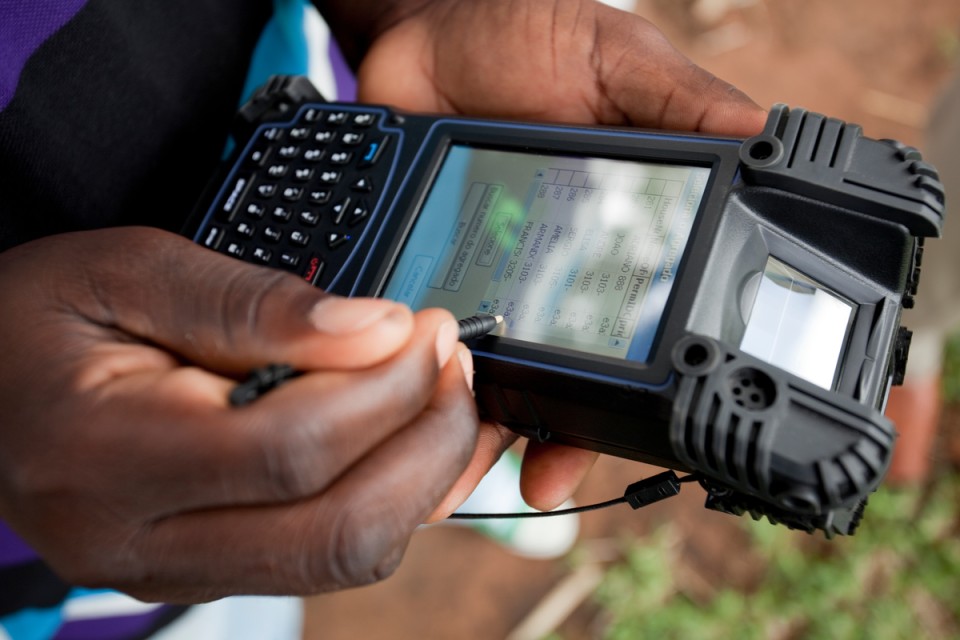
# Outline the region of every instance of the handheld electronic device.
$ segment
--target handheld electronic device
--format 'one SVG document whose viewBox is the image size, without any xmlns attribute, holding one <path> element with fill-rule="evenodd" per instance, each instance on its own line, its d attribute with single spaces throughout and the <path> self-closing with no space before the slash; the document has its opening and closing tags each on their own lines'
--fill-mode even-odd
<svg viewBox="0 0 960 640">
<path fill-rule="evenodd" d="M 304 78 L 276 77 L 239 111 L 236 149 L 185 231 L 203 246 L 246 260 L 291 271 L 314 285 L 349 296 L 385 296 L 418 308 L 444 306 L 456 315 L 499 314 L 505 320 L 491 335 L 473 341 L 476 399 L 482 414 L 528 436 L 697 473 L 708 493 L 706 507 L 736 514 L 748 513 L 808 531 L 850 535 L 889 464 L 896 432 L 882 411 L 890 385 L 901 381 L 911 334 L 900 326 L 901 309 L 914 303 L 924 237 L 939 236 L 945 203 L 936 171 L 912 147 L 864 138 L 859 127 L 803 110 L 774 106 L 763 134 L 744 141 L 697 134 L 520 123 L 401 113 L 379 106 L 325 103 Z"/>
</svg>

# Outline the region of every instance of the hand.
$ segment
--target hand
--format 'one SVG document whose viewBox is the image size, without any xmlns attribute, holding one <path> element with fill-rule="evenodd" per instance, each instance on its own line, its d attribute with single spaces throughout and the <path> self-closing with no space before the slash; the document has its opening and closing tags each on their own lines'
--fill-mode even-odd
<svg viewBox="0 0 960 640">
<path fill-rule="evenodd" d="M 478 439 L 475 406 L 463 373 L 472 369 L 469 353 L 457 340 L 455 320 L 446 311 L 432 310 L 415 315 L 392 301 L 330 297 L 290 275 L 245 265 L 154 229 L 118 229 L 50 237 L 0 254 L 0 284 L 6 312 L 0 318 L 0 350 L 4 355 L 0 392 L 4 415 L 0 426 L 0 513 L 68 582 L 118 588 L 144 600 L 201 601 L 236 593 L 310 593 L 366 583 L 388 574 L 397 563 L 413 530 L 429 515 L 466 467 Z M 226 395 L 245 371 L 270 362 L 287 362 L 307 373 L 240 409 L 227 406 Z"/>
<path fill-rule="evenodd" d="M 415 8 L 396 13 L 392 24 L 373 42 L 359 70 L 359 99 L 365 102 L 384 103 L 415 111 L 446 112 L 530 120 L 594 124 L 598 123 L 699 131 L 736 136 L 751 136 L 762 130 L 766 113 L 739 91 L 688 60 L 649 21 L 589 0 L 486 0 L 482 2 L 427 0 L 407 3 Z M 521 490 L 528 503 L 544 511 L 558 506 L 574 492 L 596 459 L 596 454 L 579 449 L 528 442 L 521 477 Z M 515 438 L 505 428 L 487 424 L 482 427 L 477 452 L 466 473 L 434 514 L 433 520 L 446 515 L 461 503 L 494 461 Z"/>
<path fill-rule="evenodd" d="M 396 3 L 413 8 L 395 10 L 392 26 L 384 30 L 369 49 L 358 72 L 360 101 L 390 104 L 415 111 L 456 113 L 530 120 L 591 124 L 595 123 L 696 131 L 745 137 L 761 132 L 767 114 L 743 93 L 699 67 L 675 49 L 655 26 L 638 16 L 589 0 L 487 0 L 478 3 L 453 0 L 423 0 Z M 383 17 L 380 24 L 392 24 Z"/>
</svg>

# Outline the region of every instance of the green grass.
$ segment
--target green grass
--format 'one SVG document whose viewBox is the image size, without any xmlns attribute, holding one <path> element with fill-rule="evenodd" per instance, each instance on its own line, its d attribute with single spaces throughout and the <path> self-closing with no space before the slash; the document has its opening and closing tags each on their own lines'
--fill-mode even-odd
<svg viewBox="0 0 960 640">
<path fill-rule="evenodd" d="M 667 548 L 675 534 L 668 525 L 649 538 L 632 542 L 623 563 L 611 568 L 595 596 L 610 618 L 604 637 L 614 640 L 659 639 L 761 639 L 772 638 L 849 639 L 960 638 L 960 525 L 955 508 L 960 502 L 960 476 L 954 474 L 938 479 L 929 492 L 881 490 L 872 497 L 865 522 L 855 536 L 818 542 L 803 534 L 762 522 L 742 521 L 754 543 L 750 559 L 767 567 L 759 584 L 747 594 L 728 587 L 717 591 L 707 603 L 684 592 Z"/>
<path fill-rule="evenodd" d="M 649 537 L 627 543 L 624 561 L 610 568 L 595 597 L 608 619 L 603 637 L 612 640 L 675 639 L 791 639 L 936 640 L 960 637 L 960 473 L 954 470 L 942 472 L 924 489 L 896 490 L 884 487 L 871 497 L 864 521 L 855 536 L 824 541 L 762 521 L 741 520 L 753 544 L 744 560 L 761 564 L 760 581 L 746 592 L 729 587 L 721 588 L 705 601 L 702 594 L 686 593 L 678 578 L 676 555 L 670 551 L 679 534 L 668 524 Z M 960 333 L 947 344 L 944 373 L 944 397 L 947 403 L 960 404 Z"/>
</svg>

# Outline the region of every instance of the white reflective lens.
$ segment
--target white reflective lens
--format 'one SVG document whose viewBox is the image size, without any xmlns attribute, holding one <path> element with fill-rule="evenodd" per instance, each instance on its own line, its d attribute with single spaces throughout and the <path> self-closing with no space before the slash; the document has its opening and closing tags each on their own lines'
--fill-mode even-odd
<svg viewBox="0 0 960 640">
<path fill-rule="evenodd" d="M 856 306 L 817 282 L 771 256 L 766 263 L 740 346 L 743 351 L 827 389 L 833 388 Z"/>
</svg>

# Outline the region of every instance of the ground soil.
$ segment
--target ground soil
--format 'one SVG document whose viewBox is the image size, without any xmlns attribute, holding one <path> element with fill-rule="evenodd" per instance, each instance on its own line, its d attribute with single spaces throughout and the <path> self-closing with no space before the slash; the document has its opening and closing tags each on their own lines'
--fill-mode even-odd
<svg viewBox="0 0 960 640">
<path fill-rule="evenodd" d="M 859 123 L 870 137 L 895 138 L 922 148 L 924 124 L 933 99 L 960 57 L 960 3 L 955 0 L 803 0 L 642 0 L 636 10 L 656 23 L 693 60 L 741 88 L 762 105 L 784 102 Z M 577 583 L 591 585 L 590 579 L 575 572 L 569 559 L 533 560 L 516 557 L 483 536 L 463 527 L 437 526 L 417 532 L 397 573 L 379 585 L 308 599 L 306 638 L 332 640 L 364 637 L 397 639 L 430 638 L 500 639 L 508 637 L 532 611 L 542 611 L 559 584 L 573 585 L 572 614 L 553 603 L 558 619 L 544 628 L 557 627 L 565 638 L 600 637 L 605 619 L 597 607 L 576 590 Z M 751 565 L 735 518 L 702 509 L 703 491 L 687 486 L 678 498 L 635 512 L 623 506 L 582 516 L 579 549 L 601 563 L 616 557 L 617 539 L 644 536 L 667 521 L 678 534 L 677 569 L 689 593 L 706 597 L 721 583 L 749 587 L 758 569 Z M 603 457 L 576 498 L 581 505 L 618 496 L 627 485 L 658 470 L 636 463 Z M 948 408 L 944 417 L 946 431 L 960 434 L 960 409 Z M 960 438 L 954 437 L 940 451 L 960 450 Z"/>
</svg>

